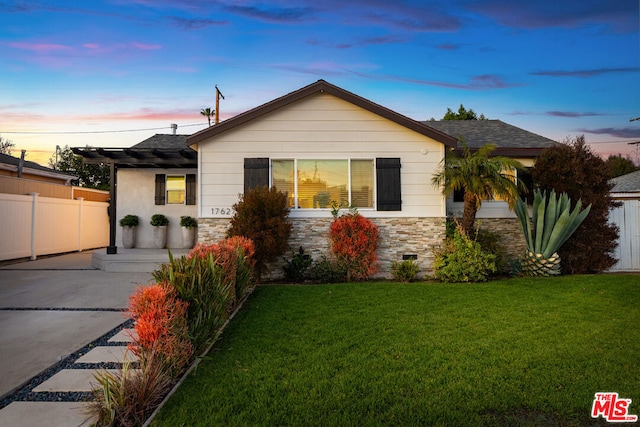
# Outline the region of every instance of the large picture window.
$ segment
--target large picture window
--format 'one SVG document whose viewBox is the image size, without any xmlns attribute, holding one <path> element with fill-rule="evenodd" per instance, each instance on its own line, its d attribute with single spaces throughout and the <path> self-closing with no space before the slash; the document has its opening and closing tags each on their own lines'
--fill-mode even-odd
<svg viewBox="0 0 640 427">
<path fill-rule="evenodd" d="M 330 208 L 332 201 L 361 208 L 373 208 L 374 168 L 374 163 L 373 159 L 334 160 L 330 159 L 284 159 L 282 160 L 272 160 L 272 184 L 280 191 L 288 193 L 290 207 L 297 209 L 317 209 Z"/>
</svg>

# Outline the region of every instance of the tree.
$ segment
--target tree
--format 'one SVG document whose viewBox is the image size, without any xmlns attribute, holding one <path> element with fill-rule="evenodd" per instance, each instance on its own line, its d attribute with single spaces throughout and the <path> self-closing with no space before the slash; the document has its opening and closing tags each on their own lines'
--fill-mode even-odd
<svg viewBox="0 0 640 427">
<path fill-rule="evenodd" d="M 57 164 L 55 155 L 49 159 L 49 166 L 53 169 L 79 177 L 72 181 L 73 185 L 104 190 L 110 190 L 110 169 L 109 165 L 105 163 L 93 164 L 87 164 L 83 162 L 83 158 L 74 154 L 68 145 L 58 151 Z"/>
<path fill-rule="evenodd" d="M 547 149 L 536 162 L 532 172 L 534 182 L 540 189 L 549 192 L 555 189 L 556 193 L 567 193 L 573 204 L 580 200 L 584 206 L 591 205 L 590 213 L 574 233 L 558 251 L 562 261 L 562 274 L 580 274 L 601 272 L 613 266 L 617 260 L 612 256 L 617 243 L 618 231 L 616 226 L 608 223 L 609 210 L 619 205 L 609 196 L 612 185 L 609 181 L 609 171 L 604 160 L 590 150 L 583 135 L 572 140 L 567 139 L 560 144 Z"/>
<path fill-rule="evenodd" d="M 288 241 L 292 227 L 288 219 L 289 210 L 287 194 L 278 191 L 275 187 L 269 188 L 264 186 L 247 190 L 233 206 L 235 212 L 230 223 L 230 227 L 227 232 L 227 237 L 239 236 L 251 239 L 255 247 L 255 267 L 258 280 L 260 280 L 261 275 L 267 263 L 278 258 L 288 250 Z"/>
<path fill-rule="evenodd" d="M 467 144 L 462 140 L 463 152 L 461 157 L 451 151 L 447 152 L 446 156 L 439 169 L 432 179 L 432 184 L 436 187 L 442 186 L 442 193 L 447 197 L 455 191 L 464 190 L 464 206 L 461 227 L 468 235 L 472 235 L 474 228 L 476 213 L 480 209 L 482 201 L 497 196 L 508 202 L 512 209 L 519 196 L 519 190 L 527 191 L 522 180 L 513 180 L 512 170 L 520 171 L 524 170 L 524 166 L 516 160 L 501 156 L 489 157 L 496 147 L 494 144 L 487 144 L 479 148 L 476 152 L 472 153 Z"/>
<path fill-rule="evenodd" d="M 461 103 L 457 113 L 448 108 L 442 120 L 487 120 L 483 113 L 478 117 L 476 113 L 475 113 L 473 109 L 466 110 L 464 106 Z"/>
<path fill-rule="evenodd" d="M 609 178 L 613 178 L 627 174 L 636 171 L 638 169 L 629 156 L 624 157 L 620 154 L 615 155 L 610 155 L 605 162 L 607 167 L 609 171 Z"/>
<path fill-rule="evenodd" d="M 201 110 L 200 114 L 208 118 L 208 125 L 210 128 L 211 124 L 211 117 L 214 116 L 216 110 L 209 107 L 208 107 Z"/>
<path fill-rule="evenodd" d="M 11 141 L 0 136 L 0 153 L 8 155 L 12 155 L 13 149 L 15 148 L 15 144 Z"/>
</svg>

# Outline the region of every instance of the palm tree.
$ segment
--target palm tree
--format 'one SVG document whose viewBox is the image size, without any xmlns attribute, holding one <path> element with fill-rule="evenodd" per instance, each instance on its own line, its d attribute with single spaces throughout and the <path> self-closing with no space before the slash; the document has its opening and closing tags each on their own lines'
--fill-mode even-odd
<svg viewBox="0 0 640 427">
<path fill-rule="evenodd" d="M 208 120 L 208 125 L 211 126 L 211 118 L 215 113 L 215 109 L 212 109 L 208 107 L 201 110 L 201 115 L 206 116 Z"/>
<path fill-rule="evenodd" d="M 447 197 L 455 191 L 464 190 L 464 206 L 461 226 L 468 235 L 472 235 L 474 228 L 476 214 L 484 199 L 490 199 L 496 196 L 508 202 L 512 210 L 519 195 L 519 189 L 526 193 L 526 188 L 522 181 L 513 179 L 512 170 L 524 170 L 524 166 L 519 161 L 501 156 L 489 157 L 496 147 L 494 144 L 487 144 L 479 148 L 475 153 L 471 153 L 467 144 L 462 140 L 463 152 L 461 157 L 451 151 L 447 153 L 440 167 L 432 179 L 432 184 L 436 187 L 442 187 L 442 193 Z"/>
</svg>

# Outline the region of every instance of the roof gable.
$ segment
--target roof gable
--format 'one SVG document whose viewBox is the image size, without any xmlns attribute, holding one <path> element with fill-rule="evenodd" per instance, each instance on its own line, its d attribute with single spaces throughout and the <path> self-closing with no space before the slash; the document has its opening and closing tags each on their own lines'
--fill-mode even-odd
<svg viewBox="0 0 640 427">
<path fill-rule="evenodd" d="M 317 93 L 327 93 L 357 106 L 442 143 L 450 147 L 456 147 L 457 143 L 456 139 L 424 123 L 414 120 L 364 98 L 322 80 L 318 81 L 281 97 L 254 108 L 192 135 L 187 140 L 187 144 L 193 145 L 227 131 L 289 105 L 295 102 Z"/>
<path fill-rule="evenodd" d="M 32 161 L 24 160 L 23 163 L 23 168 L 29 169 L 29 173 L 56 178 L 67 181 L 76 177 L 75 176 L 60 172 L 54 169 L 46 167 Z M 20 164 L 21 159 L 6 154 L 0 153 L 0 164 L 10 165 L 11 169 L 17 171 Z"/>
</svg>

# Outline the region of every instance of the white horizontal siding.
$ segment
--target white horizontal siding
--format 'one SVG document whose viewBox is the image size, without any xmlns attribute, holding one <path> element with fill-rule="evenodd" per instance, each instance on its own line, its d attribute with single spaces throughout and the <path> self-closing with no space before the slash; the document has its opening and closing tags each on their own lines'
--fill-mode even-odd
<svg viewBox="0 0 640 427">
<path fill-rule="evenodd" d="M 214 217 L 225 216 L 211 214 L 212 210 L 237 203 L 239 193 L 243 193 L 244 173 L 244 157 L 263 157 L 273 159 L 343 159 L 350 158 L 373 159 L 380 157 L 397 157 L 401 158 L 402 212 L 379 212 L 362 210 L 363 214 L 373 217 L 440 217 L 445 215 L 444 203 L 438 189 L 431 186 L 431 177 L 438 167 L 444 154 L 443 144 L 340 99 L 327 94 L 317 94 L 219 135 L 215 139 L 201 142 L 199 148 L 201 217 Z M 306 210 L 292 212 L 293 217 L 328 215 L 325 211 L 312 212 Z"/>
</svg>

